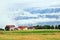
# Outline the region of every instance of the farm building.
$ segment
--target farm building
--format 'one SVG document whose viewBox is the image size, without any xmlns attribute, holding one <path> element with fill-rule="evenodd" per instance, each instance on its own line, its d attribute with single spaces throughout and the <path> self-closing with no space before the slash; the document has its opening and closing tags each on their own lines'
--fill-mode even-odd
<svg viewBox="0 0 60 40">
<path fill-rule="evenodd" d="M 28 27 L 29 30 L 33 30 L 35 28 L 33 27 Z"/>
<path fill-rule="evenodd" d="M 15 25 L 6 25 L 5 30 L 8 30 L 13 31 L 15 29 Z"/>
<path fill-rule="evenodd" d="M 29 28 L 26 26 L 18 26 L 18 30 L 27 30 Z"/>
</svg>

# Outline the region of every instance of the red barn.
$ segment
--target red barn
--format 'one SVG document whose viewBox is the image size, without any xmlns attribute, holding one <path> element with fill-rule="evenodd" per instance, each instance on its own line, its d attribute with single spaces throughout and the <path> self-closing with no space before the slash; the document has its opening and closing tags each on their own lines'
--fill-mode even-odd
<svg viewBox="0 0 60 40">
<path fill-rule="evenodd" d="M 18 30 L 27 30 L 29 28 L 26 26 L 18 26 Z"/>
</svg>

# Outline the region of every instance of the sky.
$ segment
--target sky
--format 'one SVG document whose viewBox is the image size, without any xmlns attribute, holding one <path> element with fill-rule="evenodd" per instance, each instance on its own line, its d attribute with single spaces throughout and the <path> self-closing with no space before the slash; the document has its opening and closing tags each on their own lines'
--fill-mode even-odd
<svg viewBox="0 0 60 40">
<path fill-rule="evenodd" d="M 22 25 L 23 27 L 23 25 L 27 26 L 40 25 L 56 25 L 60 24 L 60 0 L 0 0 L 0 28 L 3 28 L 7 25 L 11 25 L 12 24 L 17 26 Z"/>
</svg>

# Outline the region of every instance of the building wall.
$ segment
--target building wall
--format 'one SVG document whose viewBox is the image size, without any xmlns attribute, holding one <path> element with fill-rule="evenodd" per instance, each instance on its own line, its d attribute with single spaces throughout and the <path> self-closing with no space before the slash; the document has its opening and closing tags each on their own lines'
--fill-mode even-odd
<svg viewBox="0 0 60 40">
<path fill-rule="evenodd" d="M 12 31 L 16 28 L 14 27 L 12 27 L 11 26 L 10 31 Z"/>
<path fill-rule="evenodd" d="M 22 29 L 24 30 L 28 30 L 27 26 L 26 28 Z"/>
</svg>

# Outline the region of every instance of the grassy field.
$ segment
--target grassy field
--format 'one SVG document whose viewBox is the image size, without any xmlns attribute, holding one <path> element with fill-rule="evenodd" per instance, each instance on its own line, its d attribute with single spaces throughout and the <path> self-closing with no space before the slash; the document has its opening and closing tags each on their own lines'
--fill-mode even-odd
<svg viewBox="0 0 60 40">
<path fill-rule="evenodd" d="M 41 30 L 26 30 L 14 31 L 0 31 L 0 40 L 60 40 L 60 30 L 51 30 L 47 29 L 43 29 Z"/>
</svg>

